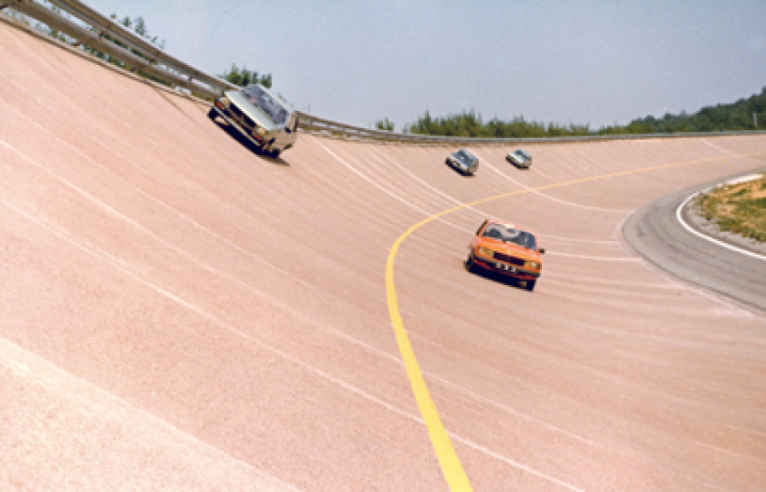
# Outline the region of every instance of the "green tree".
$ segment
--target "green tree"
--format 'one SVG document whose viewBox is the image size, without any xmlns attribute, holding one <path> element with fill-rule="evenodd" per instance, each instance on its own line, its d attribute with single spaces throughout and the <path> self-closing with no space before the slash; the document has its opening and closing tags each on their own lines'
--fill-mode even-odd
<svg viewBox="0 0 766 492">
<path fill-rule="evenodd" d="M 766 127 L 766 116 L 761 116 L 766 109 L 766 86 L 761 92 L 746 99 L 742 98 L 731 104 L 718 104 L 714 106 L 706 106 L 696 113 L 689 114 L 684 110 L 678 115 L 667 113 L 660 120 L 650 116 L 634 120 L 624 127 L 606 127 L 598 132 L 602 134 L 617 133 L 631 133 L 636 134 L 663 133 L 704 132 L 739 131 L 754 130 L 757 121 L 760 128 Z"/>
<path fill-rule="evenodd" d="M 425 115 L 409 125 L 405 125 L 404 133 L 422 134 L 440 136 L 451 136 L 477 138 L 526 138 L 572 136 L 584 136 L 593 134 L 588 125 L 580 125 L 571 123 L 567 125 L 547 124 L 526 121 L 522 116 L 516 117 L 511 121 L 501 121 L 496 117 L 485 124 L 481 115 L 472 110 L 450 115 L 444 118 L 433 118 L 427 110 Z"/>
<path fill-rule="evenodd" d="M 259 84 L 267 88 L 272 88 L 272 75 L 270 74 L 259 75 L 258 72 L 248 70 L 244 65 L 241 69 L 235 64 L 233 64 L 229 70 L 218 76 L 223 79 L 233 84 L 243 87 L 254 84 Z"/>
<path fill-rule="evenodd" d="M 114 12 L 110 17 L 129 30 L 131 30 L 141 37 L 158 47 L 160 50 L 164 50 L 165 46 L 164 40 L 158 40 L 158 36 L 150 36 L 145 21 L 141 15 L 131 19 L 128 15 L 121 18 Z M 125 63 L 93 48 L 88 46 L 83 46 L 84 50 L 112 64 L 124 68 L 128 68 Z M 150 60 L 147 56 L 137 50 L 130 48 L 124 43 L 108 34 L 104 34 L 102 38 L 119 46 L 134 55 L 145 60 Z M 164 85 L 170 85 L 169 83 L 150 74 L 137 70 L 136 73 L 143 77 Z M 150 61 L 151 64 L 156 65 L 157 61 Z"/>
<path fill-rule="evenodd" d="M 387 117 L 383 119 L 385 120 L 381 120 L 377 122 L 376 123 L 376 128 L 379 130 L 388 131 L 392 132 L 395 131 L 395 126 L 393 122 L 391 122 Z"/>
</svg>

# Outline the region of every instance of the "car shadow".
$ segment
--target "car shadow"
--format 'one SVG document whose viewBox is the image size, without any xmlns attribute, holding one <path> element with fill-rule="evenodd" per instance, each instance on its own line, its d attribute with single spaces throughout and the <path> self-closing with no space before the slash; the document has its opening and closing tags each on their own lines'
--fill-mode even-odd
<svg viewBox="0 0 766 492">
<path fill-rule="evenodd" d="M 214 118 L 210 117 L 211 122 L 213 123 L 244 147 L 261 158 L 282 166 L 289 167 L 290 163 L 284 160 L 280 157 L 275 158 L 262 151 L 260 147 L 255 144 L 243 135 L 235 128 L 218 115 Z"/>
<path fill-rule="evenodd" d="M 512 165 L 516 168 L 520 170 L 528 170 L 531 168 L 523 166 L 522 166 L 514 162 L 507 159 L 506 158 L 506 162 L 510 163 Z"/>
<path fill-rule="evenodd" d="M 450 169 L 454 172 L 462 177 L 469 178 L 474 178 L 477 176 L 474 174 L 472 174 L 464 172 L 454 167 L 447 163 L 445 163 L 446 167 Z"/>
<path fill-rule="evenodd" d="M 463 261 L 463 268 L 469 273 L 491 280 L 495 282 L 525 290 L 526 285 L 525 281 L 515 279 L 515 278 L 478 267 L 474 268 L 474 271 L 469 271 L 466 261 Z"/>
</svg>

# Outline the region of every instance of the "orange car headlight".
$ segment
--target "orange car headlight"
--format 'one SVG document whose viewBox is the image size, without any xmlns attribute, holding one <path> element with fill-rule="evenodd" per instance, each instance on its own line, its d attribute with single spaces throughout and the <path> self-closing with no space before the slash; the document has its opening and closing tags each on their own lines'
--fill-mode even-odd
<svg viewBox="0 0 766 492">
<path fill-rule="evenodd" d="M 492 257 L 494 257 L 494 251 L 485 247 L 480 247 L 478 251 L 481 254 L 485 256 Z"/>
<path fill-rule="evenodd" d="M 526 262 L 525 263 L 525 267 L 535 269 L 539 269 L 541 265 L 540 264 L 540 263 L 533 261 L 528 261 Z"/>
</svg>

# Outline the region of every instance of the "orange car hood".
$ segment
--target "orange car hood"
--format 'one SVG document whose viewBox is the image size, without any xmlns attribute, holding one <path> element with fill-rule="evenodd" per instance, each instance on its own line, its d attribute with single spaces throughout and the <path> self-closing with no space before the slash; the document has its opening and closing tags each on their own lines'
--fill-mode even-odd
<svg viewBox="0 0 766 492">
<path fill-rule="evenodd" d="M 508 243 L 490 238 L 482 237 L 478 237 L 476 245 L 479 246 L 483 246 L 504 254 L 527 260 L 540 262 L 541 260 L 539 253 L 537 252 L 512 243 Z"/>
</svg>

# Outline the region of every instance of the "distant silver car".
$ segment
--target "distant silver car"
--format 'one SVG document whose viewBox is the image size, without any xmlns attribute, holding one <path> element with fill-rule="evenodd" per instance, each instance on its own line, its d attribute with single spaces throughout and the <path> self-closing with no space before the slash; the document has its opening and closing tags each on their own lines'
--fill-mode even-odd
<svg viewBox="0 0 766 492">
<path fill-rule="evenodd" d="M 298 117 L 294 109 L 280 97 L 271 93 L 268 89 L 259 85 L 252 85 L 243 89 L 227 91 L 220 97 L 216 99 L 208 114 L 211 119 L 215 119 L 219 115 L 246 137 L 260 148 L 263 153 L 275 158 L 283 151 L 291 148 L 297 140 Z"/>
<path fill-rule="evenodd" d="M 532 163 L 532 157 L 528 153 L 521 149 L 517 149 L 507 155 L 506 159 L 513 164 L 521 168 L 529 168 Z"/>
<path fill-rule="evenodd" d="M 446 163 L 462 174 L 467 175 L 474 175 L 478 169 L 479 159 L 466 149 L 461 149 L 449 155 L 446 160 Z"/>
</svg>

